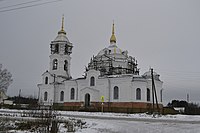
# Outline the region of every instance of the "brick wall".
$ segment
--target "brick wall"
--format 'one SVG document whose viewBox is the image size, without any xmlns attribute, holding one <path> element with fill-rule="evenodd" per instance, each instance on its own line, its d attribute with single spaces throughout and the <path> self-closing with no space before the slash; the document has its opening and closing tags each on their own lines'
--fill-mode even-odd
<svg viewBox="0 0 200 133">
<path fill-rule="evenodd" d="M 67 106 L 77 106 L 75 107 L 79 106 L 80 107 L 84 105 L 84 103 L 82 102 L 66 102 L 62 105 Z"/>
<path fill-rule="evenodd" d="M 138 108 L 143 109 L 152 108 L 152 104 L 151 103 L 139 102 L 111 102 L 109 103 L 104 103 L 104 107 L 108 107 L 109 109 L 109 107 L 114 108 L 112 107 L 117 108 Z M 84 102 L 66 102 L 62 105 L 70 107 L 71 105 L 71 107 L 74 106 L 78 107 L 79 105 L 79 107 L 84 106 Z M 102 106 L 102 103 L 100 102 L 91 102 L 91 106 L 97 107 L 97 108 Z M 160 103 L 159 106 L 159 108 L 162 108 L 163 107 Z M 156 108 L 156 105 L 153 106 Z"/>
</svg>

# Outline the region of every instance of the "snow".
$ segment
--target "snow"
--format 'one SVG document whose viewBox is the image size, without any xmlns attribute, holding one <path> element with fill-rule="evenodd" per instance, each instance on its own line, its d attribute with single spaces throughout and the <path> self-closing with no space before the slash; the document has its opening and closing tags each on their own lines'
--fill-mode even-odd
<svg viewBox="0 0 200 133">
<path fill-rule="evenodd" d="M 89 128 L 87 128 L 77 132 L 78 133 L 100 133 L 98 132 L 107 133 L 171 133 L 169 132 L 176 133 L 198 133 L 200 132 L 200 128 L 198 124 L 189 124 L 171 123 L 156 123 L 144 122 L 126 121 L 122 121 L 104 120 L 94 120 L 88 119 L 86 122 L 90 124 L 92 126 Z"/>
<path fill-rule="evenodd" d="M 154 117 L 150 115 L 144 113 L 140 114 L 135 114 L 113 113 L 91 112 L 83 112 L 63 111 L 57 111 L 56 113 L 60 114 L 61 119 L 80 119 L 87 123 L 81 128 L 76 128 L 76 133 L 171 133 L 169 132 L 176 133 L 200 133 L 200 116 L 198 115 L 192 116 L 194 115 L 165 115 Z M 0 109 L 0 114 L 5 115 L 7 111 L 12 117 L 16 117 L 16 118 L 20 117 L 19 113 L 24 111 L 20 110 L 12 110 Z M 60 125 L 59 132 L 62 133 L 66 133 L 67 131 L 66 127 L 63 122 Z M 15 131 L 17 132 L 26 133 L 24 132 L 30 133 L 27 131 Z M 27 113 L 29 111 L 27 110 L 26 110 Z"/>
<path fill-rule="evenodd" d="M 150 115 L 143 113 L 133 114 L 117 113 L 110 113 L 94 112 L 84 112 L 68 111 L 59 111 L 58 113 L 62 115 L 69 116 L 85 116 L 89 117 L 91 116 L 100 117 L 117 118 L 128 118 L 145 119 L 152 119 L 167 120 L 184 121 L 200 121 L 200 115 L 179 115 L 181 114 L 175 115 L 162 115 L 158 117 L 155 118 L 151 115 Z"/>
<path fill-rule="evenodd" d="M 143 113 L 134 114 L 116 113 L 111 113 L 93 112 L 86 112 L 68 111 L 57 111 L 57 114 L 61 114 L 59 115 L 64 116 L 74 117 L 78 116 L 97 117 L 101 117 L 118 118 L 128 118 L 145 119 L 152 119 L 167 120 L 184 121 L 200 121 L 200 115 L 179 115 L 181 114 L 175 115 L 162 115 L 159 117 L 154 118 L 152 117 L 154 116 Z M 22 116 L 18 113 L 31 112 L 35 112 L 37 111 L 23 110 L 14 110 L 4 109 L 0 109 L 0 112 L 1 114 L 9 112 L 9 114 L 15 116 L 13 115 L 20 116 Z"/>
</svg>

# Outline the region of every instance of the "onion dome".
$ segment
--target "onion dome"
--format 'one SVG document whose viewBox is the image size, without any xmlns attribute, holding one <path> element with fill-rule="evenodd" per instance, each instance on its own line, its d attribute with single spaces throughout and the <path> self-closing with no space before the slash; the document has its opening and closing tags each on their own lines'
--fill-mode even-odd
<svg viewBox="0 0 200 133">
<path fill-rule="evenodd" d="M 142 76 L 146 78 L 147 79 L 151 79 L 152 78 L 151 75 L 151 71 L 146 71 L 148 72 L 145 72 Z M 154 79 L 159 80 L 159 77 L 160 75 L 154 71 L 153 70 L 153 75 Z"/>
<path fill-rule="evenodd" d="M 98 56 L 105 55 L 103 54 L 108 55 L 114 55 L 119 54 L 117 55 L 122 54 L 122 50 L 121 49 L 117 47 L 116 43 L 116 39 L 114 31 L 114 24 L 113 22 L 112 29 L 112 34 L 110 40 L 110 45 L 106 48 L 105 48 L 98 53 Z"/>
</svg>

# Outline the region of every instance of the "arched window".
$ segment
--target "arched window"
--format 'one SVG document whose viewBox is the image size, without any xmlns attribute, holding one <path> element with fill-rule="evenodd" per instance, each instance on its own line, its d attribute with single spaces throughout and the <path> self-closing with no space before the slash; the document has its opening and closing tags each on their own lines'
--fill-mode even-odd
<svg viewBox="0 0 200 133">
<path fill-rule="evenodd" d="M 96 78 L 92 77 L 90 79 L 90 86 L 95 86 L 95 79 Z"/>
<path fill-rule="evenodd" d="M 61 91 L 60 94 L 60 101 L 64 101 L 64 91 Z"/>
<path fill-rule="evenodd" d="M 73 88 L 71 88 L 71 92 L 70 99 L 73 100 L 74 100 L 75 96 L 75 89 Z"/>
<path fill-rule="evenodd" d="M 116 85 L 114 88 L 114 99 L 119 99 L 119 89 Z"/>
<path fill-rule="evenodd" d="M 59 60 L 55 59 L 53 61 L 53 70 L 56 70 L 58 66 L 58 61 Z"/>
<path fill-rule="evenodd" d="M 55 53 L 59 53 L 59 45 L 57 43 L 55 46 Z"/>
<path fill-rule="evenodd" d="M 47 101 L 48 97 L 48 93 L 46 91 L 44 94 L 44 101 Z"/>
<path fill-rule="evenodd" d="M 66 59 L 64 62 L 64 70 L 67 71 L 68 69 L 68 61 Z"/>
<path fill-rule="evenodd" d="M 136 100 L 141 100 L 141 90 L 142 89 L 138 88 L 136 90 Z"/>
<path fill-rule="evenodd" d="M 150 101 L 150 90 L 151 89 L 147 88 L 147 101 Z"/>
<path fill-rule="evenodd" d="M 45 84 L 48 84 L 48 77 L 45 77 Z"/>
</svg>

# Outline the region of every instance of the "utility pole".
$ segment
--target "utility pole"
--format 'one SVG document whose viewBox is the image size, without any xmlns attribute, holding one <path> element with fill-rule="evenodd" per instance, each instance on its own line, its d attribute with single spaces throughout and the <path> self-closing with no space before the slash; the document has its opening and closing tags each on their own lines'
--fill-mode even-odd
<svg viewBox="0 0 200 133">
<path fill-rule="evenodd" d="M 152 108 L 153 108 L 152 111 L 153 114 L 154 110 L 154 90 L 153 77 L 153 69 L 151 69 L 151 73 L 152 83 L 152 105 L 153 103 Z"/>
<path fill-rule="evenodd" d="M 189 94 L 187 92 L 187 101 L 189 104 Z"/>
<path fill-rule="evenodd" d="M 155 97 L 157 108 L 158 113 L 159 111 L 159 107 L 158 103 L 156 90 L 154 81 L 153 72 L 153 68 L 151 68 L 151 72 L 152 84 L 152 96 L 153 100 L 152 98 L 153 102 L 153 113 L 155 111 L 154 104 L 154 95 L 155 93 Z"/>
<path fill-rule="evenodd" d="M 41 99 L 40 98 L 40 88 L 39 86 L 38 97 L 38 106 L 40 110 Z"/>
<path fill-rule="evenodd" d="M 19 91 L 18 100 L 18 104 L 20 105 L 21 92 L 21 88 Z"/>
</svg>

